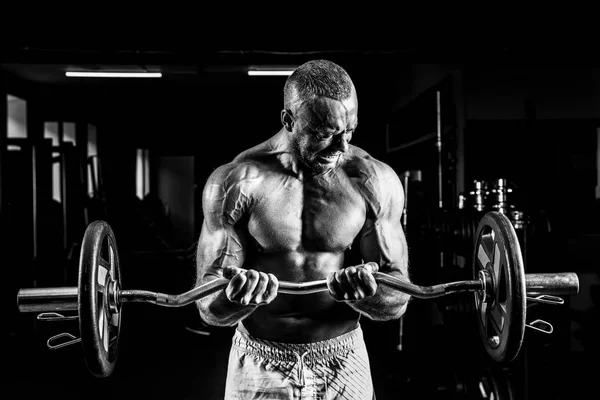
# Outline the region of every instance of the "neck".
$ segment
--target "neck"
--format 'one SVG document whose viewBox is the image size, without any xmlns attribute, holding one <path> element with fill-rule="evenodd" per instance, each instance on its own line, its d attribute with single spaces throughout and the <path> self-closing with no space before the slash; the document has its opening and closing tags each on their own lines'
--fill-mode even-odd
<svg viewBox="0 0 600 400">
<path fill-rule="evenodd" d="M 331 173 L 334 169 L 328 169 L 317 172 L 307 167 L 298 158 L 292 146 L 285 128 L 282 128 L 279 132 L 272 137 L 270 141 L 271 148 L 278 153 L 278 157 L 283 167 L 293 173 L 298 179 L 302 180 L 321 177 L 325 177 Z"/>
<path fill-rule="evenodd" d="M 271 148 L 275 151 L 283 167 L 291 172 L 300 179 L 306 173 L 305 169 L 297 157 L 296 157 L 290 142 L 285 128 L 283 128 L 271 138 L 270 143 Z"/>
</svg>

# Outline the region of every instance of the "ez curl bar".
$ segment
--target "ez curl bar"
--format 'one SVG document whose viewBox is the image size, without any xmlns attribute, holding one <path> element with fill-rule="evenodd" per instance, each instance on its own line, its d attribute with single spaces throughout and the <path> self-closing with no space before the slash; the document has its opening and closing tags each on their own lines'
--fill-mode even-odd
<svg viewBox="0 0 600 400">
<path fill-rule="evenodd" d="M 525 274 L 519 242 L 510 220 L 502 213 L 491 211 L 484 215 L 479 224 L 474 239 L 473 280 L 458 281 L 430 286 L 419 286 L 380 272 L 373 272 L 378 284 L 385 285 L 420 299 L 428 299 L 463 292 L 473 292 L 483 346 L 492 359 L 500 363 L 512 361 L 518 354 L 522 345 L 526 326 L 545 333 L 553 333 L 552 325 L 539 319 L 529 324 L 525 322 L 527 301 L 556 305 L 565 303 L 558 295 L 573 295 L 579 292 L 579 280 L 575 273 L 547 273 Z M 168 307 L 182 307 L 210 294 L 224 289 L 230 280 L 226 278 L 219 278 L 183 293 L 174 295 L 141 290 L 125 290 L 121 288 L 118 251 L 115 235 L 107 222 L 99 220 L 89 224 L 84 235 L 80 256 L 78 287 L 26 288 L 18 290 L 17 301 L 20 312 L 38 313 L 38 320 L 54 321 L 79 319 L 80 338 L 64 333 L 51 337 L 46 344 L 51 350 L 81 342 L 86 364 L 92 375 L 102 379 L 111 375 L 117 362 L 122 305 L 129 302 L 142 302 Z M 278 293 L 298 295 L 328 291 L 326 280 L 297 283 L 280 281 Z M 78 311 L 78 316 L 62 316 L 63 311 Z M 59 344 L 53 344 L 65 336 L 70 340 Z"/>
</svg>

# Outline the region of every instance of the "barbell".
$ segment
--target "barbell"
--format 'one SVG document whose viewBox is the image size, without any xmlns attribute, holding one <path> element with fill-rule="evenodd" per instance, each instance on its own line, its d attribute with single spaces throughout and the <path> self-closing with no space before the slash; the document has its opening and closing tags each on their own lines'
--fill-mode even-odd
<svg viewBox="0 0 600 400">
<path fill-rule="evenodd" d="M 380 272 L 373 273 L 377 283 L 422 299 L 429 299 L 464 292 L 473 292 L 479 330 L 485 350 L 492 359 L 500 363 L 511 362 L 518 354 L 523 342 L 525 327 L 529 326 L 551 334 L 551 324 L 539 320 L 529 324 L 525 322 L 527 301 L 561 305 L 563 300 L 554 295 L 574 295 L 580 290 L 577 274 L 569 272 L 525 274 L 519 242 L 510 220 L 503 213 L 492 211 L 485 214 L 479 222 L 474 240 L 473 274 L 475 279 L 425 286 L 410 283 Z M 182 307 L 210 294 L 224 289 L 230 280 L 226 278 L 219 278 L 180 294 L 168 294 L 142 290 L 127 290 L 120 288 L 121 277 L 117 244 L 112 228 L 106 221 L 98 220 L 89 224 L 84 235 L 80 254 L 78 287 L 24 288 L 17 293 L 17 302 L 20 312 L 37 312 L 39 319 L 50 320 L 79 319 L 80 339 L 65 333 L 51 337 L 46 344 L 52 350 L 80 341 L 86 365 L 93 375 L 100 378 L 108 377 L 113 371 L 117 361 L 123 303 L 144 302 L 166 307 Z M 280 281 L 278 293 L 298 295 L 328 291 L 326 280 L 296 283 Z M 66 311 L 77 311 L 79 315 L 66 317 L 59 313 Z M 70 340 L 57 345 L 53 344 L 65 336 Z"/>
</svg>

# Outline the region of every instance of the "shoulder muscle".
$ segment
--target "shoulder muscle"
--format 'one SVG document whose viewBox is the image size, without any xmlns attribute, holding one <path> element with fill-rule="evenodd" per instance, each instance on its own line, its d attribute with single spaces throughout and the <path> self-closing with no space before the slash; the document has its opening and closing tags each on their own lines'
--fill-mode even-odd
<svg viewBox="0 0 600 400">
<path fill-rule="evenodd" d="M 216 228 L 226 224 L 234 225 L 241 218 L 244 213 L 252 203 L 254 186 L 259 176 L 259 168 L 252 162 L 245 161 L 243 162 L 231 163 L 219 167 L 212 172 L 207 181 L 203 190 L 202 197 L 202 205 L 205 219 L 210 227 Z"/>
<path fill-rule="evenodd" d="M 400 179 L 394 170 L 387 164 L 370 156 L 365 152 L 363 152 L 351 162 L 351 167 L 348 172 L 355 181 L 361 188 L 366 201 L 371 211 L 375 216 L 380 217 L 385 215 L 398 217 L 402 214 L 404 205 L 404 190 Z"/>
</svg>

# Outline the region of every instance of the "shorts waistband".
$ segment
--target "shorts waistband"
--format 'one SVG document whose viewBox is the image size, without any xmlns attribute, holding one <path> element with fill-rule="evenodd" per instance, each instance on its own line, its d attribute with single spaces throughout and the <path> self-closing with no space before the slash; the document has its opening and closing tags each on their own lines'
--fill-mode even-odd
<svg viewBox="0 0 600 400">
<path fill-rule="evenodd" d="M 291 343 L 271 341 L 253 337 L 247 333 L 236 329 L 232 339 L 232 346 L 248 354 L 252 354 L 257 356 L 279 361 L 294 361 L 300 356 L 308 360 L 330 358 L 336 355 L 345 353 L 349 350 L 364 345 L 363 332 L 359 324 L 354 330 L 333 338 L 321 341 L 308 343 Z"/>
</svg>

